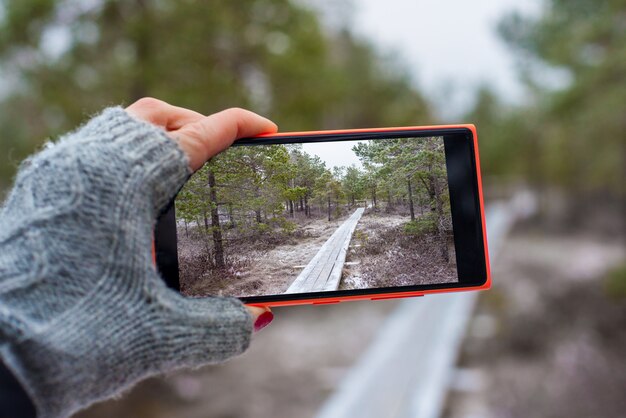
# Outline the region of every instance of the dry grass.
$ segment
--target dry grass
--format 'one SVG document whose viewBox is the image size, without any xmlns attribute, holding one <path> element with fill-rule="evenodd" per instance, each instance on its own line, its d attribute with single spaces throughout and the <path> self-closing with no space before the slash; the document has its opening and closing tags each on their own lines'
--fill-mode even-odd
<svg viewBox="0 0 626 418">
<path fill-rule="evenodd" d="M 225 255 L 227 267 L 223 269 L 212 268 L 207 253 L 207 245 L 200 233 L 189 234 L 189 237 L 181 236 L 179 242 L 180 279 L 182 293 L 191 296 L 224 295 L 241 296 L 268 295 L 283 293 L 307 263 L 312 259 L 321 246 L 341 223 L 345 220 L 345 216 L 329 222 L 325 219 L 305 218 L 297 218 L 292 229 L 288 231 L 275 225 L 268 229 L 235 236 L 232 232 L 227 231 L 225 246 Z"/>
<path fill-rule="evenodd" d="M 359 223 L 353 239 L 353 244 L 348 257 L 348 261 L 360 263 L 356 265 L 347 266 L 344 272 L 342 289 L 392 287 L 439 283 L 449 283 L 458 281 L 455 262 L 454 245 L 449 245 L 450 261 L 446 262 L 441 256 L 439 249 L 439 242 L 435 234 L 425 234 L 418 237 L 404 234 L 404 224 L 408 221 L 408 217 L 399 214 L 375 213 L 368 211 Z"/>
</svg>

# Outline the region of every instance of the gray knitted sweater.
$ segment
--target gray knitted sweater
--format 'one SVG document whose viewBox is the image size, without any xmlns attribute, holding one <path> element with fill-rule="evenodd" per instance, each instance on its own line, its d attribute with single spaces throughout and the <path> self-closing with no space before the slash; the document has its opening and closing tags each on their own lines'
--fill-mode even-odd
<svg viewBox="0 0 626 418">
<path fill-rule="evenodd" d="M 240 301 L 230 298 L 187 299 L 166 287 L 156 271 L 151 258 L 152 231 L 157 215 L 184 183 L 189 174 L 187 158 L 174 141 L 159 128 L 131 117 L 120 107 L 108 109 L 74 132 L 67 135 L 23 163 L 14 186 L 0 212 L 0 355 L 34 400 L 40 418 L 67 416 L 95 401 L 111 397 L 149 375 L 222 361 L 245 350 L 249 344 L 252 327 L 251 317 Z"/>
</svg>

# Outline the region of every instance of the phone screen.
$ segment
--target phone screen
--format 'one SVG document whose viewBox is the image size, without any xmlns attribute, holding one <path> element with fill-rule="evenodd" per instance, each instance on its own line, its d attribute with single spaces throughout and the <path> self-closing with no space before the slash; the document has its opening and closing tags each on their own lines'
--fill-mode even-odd
<svg viewBox="0 0 626 418">
<path fill-rule="evenodd" d="M 431 136 L 296 143 L 232 147 L 212 159 L 191 177 L 175 199 L 175 210 L 179 285 L 182 293 L 189 296 L 217 295 L 242 297 L 378 289 L 453 283 L 458 282 L 457 265 L 444 141 L 444 136 Z"/>
</svg>

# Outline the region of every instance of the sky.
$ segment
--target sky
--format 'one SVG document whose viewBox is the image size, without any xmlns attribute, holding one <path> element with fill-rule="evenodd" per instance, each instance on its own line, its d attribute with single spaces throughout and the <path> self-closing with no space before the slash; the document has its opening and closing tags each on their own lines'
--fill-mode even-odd
<svg viewBox="0 0 626 418">
<path fill-rule="evenodd" d="M 326 20 L 337 26 L 347 25 L 358 35 L 372 42 L 383 55 L 392 53 L 405 63 L 416 86 L 434 106 L 441 120 L 453 123 L 470 122 L 461 119 L 461 115 L 471 107 L 477 87 L 483 84 L 490 86 L 504 98 L 512 102 L 521 101 L 524 95 L 523 87 L 517 78 L 515 58 L 496 32 L 497 24 L 503 16 L 512 11 L 519 11 L 525 14 L 535 15 L 540 12 L 541 0 L 348 0 L 344 3 L 333 0 L 300 0 L 319 9 Z M 331 143 L 320 147 L 306 145 L 304 149 L 321 157 L 329 167 L 354 164 L 359 165 L 359 161 L 351 150 L 352 143 Z M 57 44 L 63 44 L 57 37 L 52 36 Z"/>
<path fill-rule="evenodd" d="M 303 150 L 312 155 L 316 155 L 320 157 L 320 159 L 326 163 L 327 168 L 331 169 L 335 167 L 347 166 L 354 165 L 359 168 L 363 166 L 360 161 L 352 149 L 352 147 L 362 141 L 344 141 L 340 142 L 310 143 L 303 143 Z"/>
<path fill-rule="evenodd" d="M 483 83 L 492 87 L 504 97 L 513 102 L 523 100 L 524 90 L 517 78 L 516 65 L 513 54 L 500 39 L 496 31 L 499 20 L 510 11 L 518 11 L 526 15 L 537 15 L 541 10 L 542 0 L 352 0 L 353 13 L 351 17 L 351 26 L 356 33 L 374 43 L 383 54 L 392 52 L 400 57 L 401 61 L 406 62 L 416 85 L 435 105 L 441 117 L 451 121 L 458 117 L 471 106 L 477 86 Z"/>
<path fill-rule="evenodd" d="M 477 88 L 482 84 L 490 86 L 506 101 L 513 103 L 523 101 L 524 89 L 518 78 L 514 56 L 497 34 L 497 25 L 503 16 L 515 10 L 530 16 L 537 15 L 541 10 L 542 0 L 353 0 L 343 7 L 333 0 L 303 0 L 317 8 L 330 26 L 340 27 L 346 24 L 359 36 L 369 40 L 383 55 L 392 54 L 405 63 L 416 86 L 434 106 L 441 120 L 453 123 L 472 123 L 460 119 L 473 103 Z M 359 160 L 351 150 L 352 143 L 326 143 L 321 147 L 316 144 L 306 144 L 303 149 L 318 156 L 330 167 L 354 164 L 360 166 Z"/>
</svg>

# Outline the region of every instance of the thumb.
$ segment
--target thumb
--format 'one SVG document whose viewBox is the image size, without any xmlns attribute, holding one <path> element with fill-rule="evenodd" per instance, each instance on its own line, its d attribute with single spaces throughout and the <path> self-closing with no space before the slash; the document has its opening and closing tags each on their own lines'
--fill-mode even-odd
<svg viewBox="0 0 626 418">
<path fill-rule="evenodd" d="M 177 140 L 179 145 L 189 158 L 190 168 L 194 171 L 200 168 L 207 160 L 228 147 L 237 139 L 245 137 L 258 135 L 264 133 L 272 133 L 277 131 L 277 126 L 271 121 L 250 111 L 237 108 L 232 108 L 202 118 L 186 125 L 180 129 L 171 133 Z"/>
</svg>

